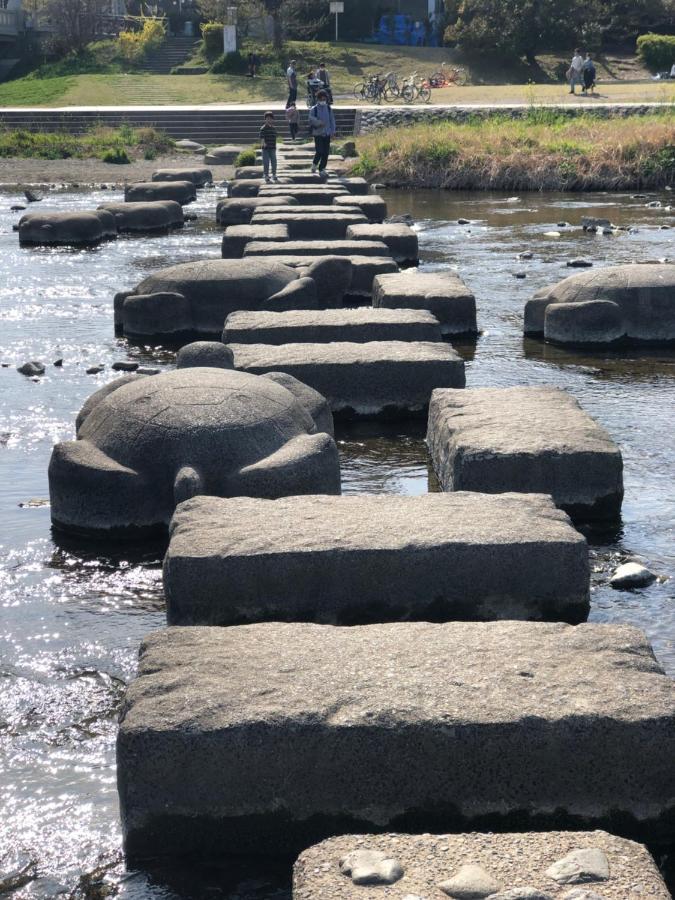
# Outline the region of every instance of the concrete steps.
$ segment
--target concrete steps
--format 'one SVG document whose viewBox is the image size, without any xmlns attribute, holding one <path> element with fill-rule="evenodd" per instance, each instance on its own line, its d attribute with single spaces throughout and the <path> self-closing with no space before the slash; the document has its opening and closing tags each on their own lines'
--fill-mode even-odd
<svg viewBox="0 0 675 900">
<path fill-rule="evenodd" d="M 139 68 L 143 71 L 156 74 L 169 74 L 174 67 L 182 65 L 191 57 L 198 42 L 194 36 L 179 36 L 168 38 L 160 48 L 148 55 Z"/>
</svg>

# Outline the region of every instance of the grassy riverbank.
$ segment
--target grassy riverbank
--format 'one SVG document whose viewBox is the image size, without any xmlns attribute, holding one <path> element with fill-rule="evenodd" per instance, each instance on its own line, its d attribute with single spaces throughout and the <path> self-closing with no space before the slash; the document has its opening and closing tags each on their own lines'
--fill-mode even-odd
<svg viewBox="0 0 675 900">
<path fill-rule="evenodd" d="M 671 111 L 648 117 L 631 117 L 606 121 L 588 116 L 566 119 L 548 111 L 534 108 L 524 120 L 496 118 L 459 125 L 448 123 L 427 124 L 386 129 L 358 139 L 359 158 L 352 171 L 373 181 L 400 187 L 424 188 L 518 190 L 619 190 L 663 187 L 675 180 L 675 114 Z"/>
<path fill-rule="evenodd" d="M 97 127 L 82 135 L 72 135 L 66 132 L 33 132 L 25 130 L 0 130 L 0 158 L 31 158 L 48 160 L 73 159 L 98 159 L 110 163 L 124 164 L 140 158 L 151 160 L 173 148 L 173 139 L 153 128 L 134 129 L 124 125 L 118 128 Z"/>
</svg>

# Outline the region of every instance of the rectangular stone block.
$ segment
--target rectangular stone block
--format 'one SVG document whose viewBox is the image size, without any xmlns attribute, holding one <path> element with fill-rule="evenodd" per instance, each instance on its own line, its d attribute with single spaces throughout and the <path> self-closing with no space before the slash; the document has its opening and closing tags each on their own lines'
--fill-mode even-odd
<svg viewBox="0 0 675 900">
<path fill-rule="evenodd" d="M 420 416 L 426 413 L 432 390 L 439 386 L 464 387 L 464 361 L 444 342 L 377 341 L 365 343 L 339 342 L 327 343 L 297 343 L 278 346 L 263 344 L 228 344 L 234 355 L 235 368 L 256 374 L 273 371 L 286 372 L 318 391 L 327 399 L 333 412 L 344 417 L 401 417 Z"/>
<path fill-rule="evenodd" d="M 346 235 L 347 239 L 384 242 L 398 265 L 415 266 L 419 263 L 419 250 L 417 233 L 406 224 L 380 224 L 368 223 L 350 225 Z"/>
<path fill-rule="evenodd" d="M 444 335 L 474 334 L 477 332 L 475 297 L 456 273 L 451 271 L 427 273 L 418 272 L 377 277 L 373 285 L 373 307 L 428 309 L 439 319 Z"/>
<path fill-rule="evenodd" d="M 264 197 L 277 198 L 281 196 L 291 196 L 300 204 L 331 205 L 334 199 L 344 197 L 349 201 L 348 205 L 355 205 L 354 201 L 361 199 L 350 195 L 344 187 L 330 186 L 324 184 L 316 186 L 308 185 L 277 185 L 272 184 L 260 186 L 258 197 Z"/>
<path fill-rule="evenodd" d="M 245 248 L 251 241 L 282 242 L 287 242 L 289 238 L 288 227 L 282 224 L 249 224 L 251 225 L 228 226 L 223 236 L 221 248 L 221 258 L 243 258 Z"/>
<path fill-rule="evenodd" d="M 245 249 L 245 256 L 275 256 L 279 255 L 318 256 L 334 255 L 349 256 L 355 255 L 375 257 L 385 257 L 389 255 L 389 251 L 386 245 L 380 241 L 332 240 L 292 240 L 279 244 L 262 240 L 249 243 Z"/>
<path fill-rule="evenodd" d="M 368 222 L 361 212 L 352 212 L 338 213 L 330 211 L 330 207 L 324 207 L 325 213 L 305 213 L 301 211 L 294 214 L 274 213 L 269 214 L 259 213 L 253 215 L 252 224 L 283 224 L 287 227 L 290 240 L 344 240 L 349 226 Z"/>
<path fill-rule="evenodd" d="M 269 344 L 279 345 L 289 343 L 324 343 L 343 341 L 362 343 L 372 341 L 431 341 L 442 340 L 438 320 L 426 311 L 361 308 L 308 311 L 271 312 L 238 312 L 230 314 L 226 320 L 223 336 L 224 343 Z"/>
<path fill-rule="evenodd" d="M 308 621 L 345 625 L 404 620 L 434 621 L 512 619 L 581 622 L 587 617 L 589 606 L 589 565 L 586 541 L 547 496 L 518 494 L 483 495 L 466 493 L 413 496 L 379 495 L 291 497 L 273 501 L 244 498 L 197 497 L 179 505 L 171 523 L 171 540 L 164 562 L 164 585 L 169 625 L 230 625 L 267 621 Z"/>
<path fill-rule="evenodd" d="M 305 850 L 296 861 L 293 873 L 293 900 L 361 900 L 372 892 L 378 896 L 383 892 L 388 900 L 447 897 L 439 885 L 454 885 L 464 866 L 479 866 L 497 890 L 490 895 L 495 900 L 566 900 L 592 900 L 593 896 L 602 900 L 668 900 L 671 896 L 651 855 L 645 846 L 601 830 L 506 833 L 343 835 L 328 839 Z M 389 881 L 379 880 L 388 873 Z M 387 867 L 386 860 L 396 865 Z"/>
<path fill-rule="evenodd" d="M 229 628 L 174 627 L 152 633 L 142 642 L 138 676 L 126 690 L 117 745 L 118 786 L 128 859 L 230 855 L 289 856 L 330 835 L 360 831 L 505 831 L 512 822 L 522 829 L 608 827 L 646 841 L 671 841 L 675 816 L 675 684 L 660 668 L 643 633 L 628 625 L 503 622 L 482 623 L 396 623 L 345 628 L 305 623 L 270 623 Z"/>
<path fill-rule="evenodd" d="M 296 204 L 297 199 L 286 196 L 264 197 L 259 196 L 235 198 L 219 198 L 216 209 L 216 221 L 223 226 L 249 224 L 254 210 L 261 206 L 285 205 Z"/>
<path fill-rule="evenodd" d="M 352 263 L 352 279 L 346 299 L 348 302 L 359 303 L 370 302 L 374 280 L 377 275 L 398 273 L 399 269 L 397 264 L 390 256 L 382 257 L 359 255 L 353 255 L 349 257 Z M 285 255 L 273 257 L 278 261 L 296 268 L 302 268 L 314 261 L 313 257 L 283 254 Z"/>
<path fill-rule="evenodd" d="M 427 440 L 434 468 L 444 490 L 472 490 L 488 493 L 512 491 L 550 494 L 557 505 L 579 520 L 614 518 L 620 514 L 623 491 L 621 451 L 605 430 L 586 413 L 572 396 L 557 388 L 514 387 L 510 388 L 483 388 L 464 391 L 435 391 L 430 405 Z"/>
<path fill-rule="evenodd" d="M 369 195 L 365 196 L 357 195 L 349 195 L 345 197 L 336 197 L 333 201 L 333 205 L 340 206 L 354 204 L 358 205 L 367 217 L 370 222 L 378 223 L 382 223 L 387 215 L 387 206 L 383 198 L 378 195 Z"/>
</svg>

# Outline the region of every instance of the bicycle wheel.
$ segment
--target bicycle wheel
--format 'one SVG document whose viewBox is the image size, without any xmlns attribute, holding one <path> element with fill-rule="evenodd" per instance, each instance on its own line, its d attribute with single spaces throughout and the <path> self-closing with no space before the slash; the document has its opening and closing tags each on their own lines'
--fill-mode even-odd
<svg viewBox="0 0 675 900">
<path fill-rule="evenodd" d="M 409 103 L 413 102 L 415 95 L 415 88 L 411 85 L 405 85 L 401 91 L 401 98 L 404 102 Z"/>
<path fill-rule="evenodd" d="M 393 102 L 400 98 L 400 90 L 388 85 L 384 91 L 384 97 L 385 101 L 389 102 Z"/>
<path fill-rule="evenodd" d="M 431 89 L 427 86 L 422 86 L 419 90 L 418 94 L 418 98 L 423 102 L 428 103 L 431 99 Z"/>
<path fill-rule="evenodd" d="M 464 85 L 466 82 L 466 74 L 463 70 L 459 69 L 455 69 L 450 71 L 449 76 L 449 81 L 457 85 Z"/>
<path fill-rule="evenodd" d="M 367 86 L 363 81 L 354 86 L 353 94 L 356 100 L 363 101 L 366 96 L 366 90 Z"/>
</svg>

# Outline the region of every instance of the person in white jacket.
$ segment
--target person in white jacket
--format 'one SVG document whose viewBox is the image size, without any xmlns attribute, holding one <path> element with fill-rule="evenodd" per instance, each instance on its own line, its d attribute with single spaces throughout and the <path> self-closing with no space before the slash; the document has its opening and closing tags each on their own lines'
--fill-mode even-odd
<svg viewBox="0 0 675 900">
<path fill-rule="evenodd" d="M 583 85 L 582 71 L 584 62 L 579 49 L 575 49 L 568 73 L 570 85 L 570 93 L 575 95 L 575 86 L 578 84 Z"/>
</svg>

